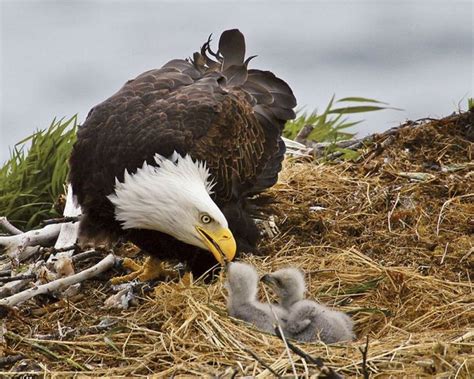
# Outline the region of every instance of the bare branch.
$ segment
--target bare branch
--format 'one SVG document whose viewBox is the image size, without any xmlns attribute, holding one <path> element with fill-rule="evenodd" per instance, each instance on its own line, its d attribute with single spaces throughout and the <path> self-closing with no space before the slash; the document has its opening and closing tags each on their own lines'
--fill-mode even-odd
<svg viewBox="0 0 474 379">
<path fill-rule="evenodd" d="M 100 253 L 96 250 L 87 250 L 89 251 L 82 252 L 73 256 L 72 257 L 72 262 L 75 263 L 89 258 L 94 256 L 98 256 L 99 254 Z"/>
<path fill-rule="evenodd" d="M 115 256 L 113 254 L 109 254 L 97 264 L 79 273 L 44 284 L 35 288 L 31 288 L 7 298 L 0 300 L 0 305 L 10 306 L 11 307 L 28 300 L 38 295 L 43 294 L 60 291 L 72 285 L 86 280 L 96 276 L 109 269 L 115 264 L 116 260 Z"/>
<path fill-rule="evenodd" d="M 20 229 L 16 228 L 15 226 L 10 223 L 6 217 L 0 217 L 0 226 L 1 226 L 9 233 L 15 235 L 23 233 Z"/>
<path fill-rule="evenodd" d="M 20 280 L 27 280 L 36 279 L 36 275 L 34 274 L 21 274 L 23 275 L 19 275 L 11 277 L 4 277 L 6 276 L 0 277 L 0 282 L 4 283 L 9 282 Z"/>
<path fill-rule="evenodd" d="M 24 288 L 26 287 L 29 282 L 29 280 L 17 280 L 15 281 L 9 282 L 0 287 L 0 298 L 5 298 L 14 294 L 20 291 Z M 30 274 L 31 273 L 30 269 L 26 274 Z"/>
<path fill-rule="evenodd" d="M 314 125 L 310 124 L 305 124 L 300 130 L 295 138 L 295 141 L 306 145 L 306 140 L 307 138 L 314 128 Z"/>
<path fill-rule="evenodd" d="M 68 246 L 75 245 L 77 241 L 78 237 L 79 229 L 79 222 L 67 222 L 62 224 L 59 235 L 54 247 L 57 249 L 64 248 Z M 68 185 L 67 193 L 66 202 L 63 214 L 64 215 L 64 219 L 68 219 L 78 221 L 80 217 L 81 211 L 80 207 L 75 203 L 72 189 L 71 185 Z"/>
<path fill-rule="evenodd" d="M 79 249 L 79 246 L 76 244 L 71 244 L 73 245 L 64 246 L 66 247 L 56 248 L 54 247 L 50 249 L 50 253 L 56 254 L 55 253 L 65 252 L 77 249 Z"/>
<path fill-rule="evenodd" d="M 10 257 L 18 259 L 18 255 L 20 255 L 21 251 L 28 247 L 46 246 L 50 245 L 52 241 L 58 237 L 61 226 L 59 225 L 48 225 L 41 229 L 33 230 L 24 233 L 11 236 L 4 236 L 0 237 L 0 246 L 3 246 Z"/>
<path fill-rule="evenodd" d="M 47 225 L 57 224 L 70 223 L 70 222 L 73 223 L 78 222 L 80 219 L 80 217 L 76 216 L 67 216 L 69 217 L 64 216 L 66 217 L 62 217 L 44 220 L 41 224 L 46 226 Z"/>
<path fill-rule="evenodd" d="M 364 379 L 369 379 L 370 375 L 370 374 L 367 367 L 367 362 L 369 343 L 369 336 L 367 335 L 366 339 L 366 343 L 364 348 L 363 349 L 359 347 L 359 351 L 361 352 L 362 356 L 362 371 Z"/>
</svg>

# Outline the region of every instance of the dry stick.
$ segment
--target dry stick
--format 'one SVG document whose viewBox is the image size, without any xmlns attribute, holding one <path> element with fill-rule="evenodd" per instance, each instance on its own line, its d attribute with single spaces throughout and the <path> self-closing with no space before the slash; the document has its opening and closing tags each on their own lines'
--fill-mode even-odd
<svg viewBox="0 0 474 379">
<path fill-rule="evenodd" d="M 63 248 L 74 244 L 77 242 L 79 229 L 79 223 L 75 222 L 66 222 L 61 224 L 60 232 L 54 247 L 57 248 Z M 76 205 L 71 185 L 69 183 L 67 190 L 66 202 L 65 207 L 63 213 L 64 219 L 68 219 L 79 220 L 81 213 L 81 209 Z"/>
<path fill-rule="evenodd" d="M 367 334 L 366 339 L 366 343 L 364 348 L 363 349 L 359 347 L 359 350 L 362 354 L 362 371 L 364 378 L 364 379 L 368 379 L 370 376 L 370 374 L 367 368 L 367 361 L 369 342 L 369 337 Z"/>
<path fill-rule="evenodd" d="M 444 252 L 441 259 L 440 264 L 442 265 L 444 262 L 445 258 L 447 254 L 449 243 L 448 241 L 445 246 Z"/>
<path fill-rule="evenodd" d="M 279 319 L 276 314 L 274 310 L 267 291 L 265 287 L 263 287 L 264 292 L 267 302 L 269 305 L 271 311 L 276 321 L 276 328 L 274 329 L 278 330 L 278 331 L 280 338 L 284 343 L 285 347 L 290 363 L 292 367 L 293 373 L 296 379 L 298 377 L 295 365 L 291 356 L 287 341 L 283 333 L 283 332 Z"/>
<path fill-rule="evenodd" d="M 286 147 L 286 151 L 285 154 L 291 156 L 311 156 L 309 153 L 309 148 L 304 144 L 282 137 L 282 139 L 284 142 Z"/>
<path fill-rule="evenodd" d="M 0 217 L 0 226 L 1 226 L 8 232 L 13 235 L 22 234 L 23 232 L 10 223 L 6 217 Z"/>
<path fill-rule="evenodd" d="M 6 276 L 0 277 L 0 282 L 4 283 L 9 282 L 20 280 L 27 280 L 36 279 L 36 275 L 34 274 L 22 274 L 24 275 L 19 275 L 11 277 L 4 277 Z"/>
<path fill-rule="evenodd" d="M 59 225 L 48 225 L 41 229 L 33 230 L 24 233 L 11 236 L 0 236 L 0 246 L 6 247 L 7 253 L 11 254 L 17 252 L 19 253 L 27 247 L 30 247 L 39 245 L 41 246 L 49 243 L 56 238 L 59 234 L 61 226 Z"/>
<path fill-rule="evenodd" d="M 277 378 L 281 378 L 282 376 L 280 375 L 275 371 L 267 364 L 257 356 L 254 352 L 247 348 L 244 348 L 244 352 L 245 351 L 250 354 L 253 358 L 265 368 L 270 371 L 270 373 L 276 377 Z"/>
<path fill-rule="evenodd" d="M 77 336 L 77 335 L 81 335 L 93 333 L 97 333 L 97 332 L 109 329 L 116 325 L 118 321 L 114 321 L 109 324 L 100 325 L 96 325 L 89 327 L 84 327 L 68 330 L 60 334 L 58 330 L 50 334 L 44 335 L 34 335 L 35 339 L 40 340 L 48 340 L 61 338 L 62 340 Z"/>
<path fill-rule="evenodd" d="M 474 329 L 469 331 L 463 335 L 453 340 L 452 343 L 461 343 L 470 341 L 474 336 Z"/>
<path fill-rule="evenodd" d="M 454 201 L 454 200 L 463 198 L 468 197 L 474 196 L 474 193 L 470 193 L 468 194 L 462 195 L 454 197 L 448 200 L 442 205 L 438 218 L 436 229 L 436 235 L 439 236 L 439 233 L 442 215 L 443 211 L 447 205 Z"/>
<path fill-rule="evenodd" d="M 60 224 L 72 222 L 73 223 L 80 221 L 80 217 L 78 216 L 66 216 L 64 217 L 55 218 L 51 219 L 45 220 L 40 224 L 47 226 L 45 225 Z"/>
<path fill-rule="evenodd" d="M 2 279 L 0 282 L 3 282 L 0 288 L 0 298 L 4 298 L 12 295 L 23 289 L 30 281 L 30 279 L 24 279 L 22 280 L 10 280 L 6 282 Z M 28 246 L 20 251 L 15 259 L 17 262 L 21 262 L 27 259 L 41 250 L 39 246 L 32 247 Z M 11 260 L 1 268 L 5 269 L 0 272 L 2 278 L 9 277 L 11 276 L 11 271 L 12 264 Z M 32 270 L 27 270 L 30 272 Z"/>
<path fill-rule="evenodd" d="M 307 141 L 306 140 L 309 135 L 314 128 L 314 125 L 310 124 L 305 124 L 300 130 L 295 138 L 295 141 L 304 144 L 306 144 Z"/>
<path fill-rule="evenodd" d="M 343 377 L 335 372 L 333 369 L 325 365 L 323 360 L 320 358 L 314 358 L 312 357 L 301 349 L 288 341 L 286 341 L 287 346 L 295 353 L 308 362 L 316 365 L 325 376 L 326 378 L 331 379 L 343 379 Z M 283 339 L 284 337 L 278 329 L 279 328 L 275 328 L 275 333 L 279 338 Z"/>
<path fill-rule="evenodd" d="M 109 254 L 103 259 L 95 265 L 79 273 L 44 284 L 35 288 L 31 288 L 19 293 L 0 300 L 0 305 L 10 306 L 11 307 L 28 300 L 38 295 L 58 291 L 62 289 L 91 278 L 111 268 L 115 263 L 116 259 L 113 254 Z"/>
<path fill-rule="evenodd" d="M 91 257 L 99 255 L 99 253 L 97 250 L 93 249 L 92 250 L 88 250 L 84 252 L 77 254 L 71 257 L 73 263 L 77 263 L 78 262 L 86 259 Z"/>
<path fill-rule="evenodd" d="M 0 287 L 0 299 L 5 298 L 14 294 L 18 292 L 28 285 L 30 281 L 28 280 L 19 280 L 21 281 L 16 281 L 8 282 L 4 284 Z"/>
<path fill-rule="evenodd" d="M 64 252 L 76 249 L 80 247 L 76 244 L 71 244 L 73 245 L 70 245 L 59 248 L 54 247 L 50 249 L 50 252 L 53 254 L 61 252 Z"/>
<path fill-rule="evenodd" d="M 0 357 L 0 368 L 10 365 L 25 358 L 23 355 L 19 354 L 15 355 L 11 355 L 3 357 Z M 29 376 L 25 376 L 23 377 L 27 377 Z"/>
<path fill-rule="evenodd" d="M 388 225 L 389 232 L 392 232 L 391 223 L 391 219 L 392 215 L 395 210 L 395 209 L 398 204 L 400 197 L 400 190 L 397 194 L 397 196 L 394 204 L 392 208 L 388 213 L 387 217 Z"/>
</svg>

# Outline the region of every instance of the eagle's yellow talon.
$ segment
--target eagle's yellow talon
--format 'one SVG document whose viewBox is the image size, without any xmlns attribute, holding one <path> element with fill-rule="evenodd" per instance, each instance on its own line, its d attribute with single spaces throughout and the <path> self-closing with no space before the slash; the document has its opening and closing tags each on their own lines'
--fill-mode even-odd
<svg viewBox="0 0 474 379">
<path fill-rule="evenodd" d="M 122 263 L 122 267 L 133 271 L 139 271 L 143 269 L 143 266 L 140 265 L 133 260 L 129 258 L 124 258 L 123 262 Z M 146 265 L 146 262 L 145 263 Z"/>
<path fill-rule="evenodd" d="M 167 269 L 161 261 L 151 256 L 146 258 L 142 265 L 139 264 L 129 258 L 125 258 L 122 263 L 122 267 L 132 270 L 132 272 L 126 275 L 110 279 L 110 282 L 114 285 L 123 283 L 138 279 L 143 282 L 170 276 L 172 277 L 177 275 L 174 271 Z"/>
</svg>

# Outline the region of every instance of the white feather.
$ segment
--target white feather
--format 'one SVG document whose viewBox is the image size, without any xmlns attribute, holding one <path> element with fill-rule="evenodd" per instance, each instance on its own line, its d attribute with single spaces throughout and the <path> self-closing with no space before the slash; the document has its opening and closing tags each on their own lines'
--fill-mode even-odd
<svg viewBox="0 0 474 379">
<path fill-rule="evenodd" d="M 194 229 L 201 213 L 207 213 L 224 228 L 228 227 L 227 221 L 222 213 L 210 196 L 214 184 L 210 178 L 210 174 L 205 162 L 195 161 L 188 155 L 183 157 L 174 152 L 169 159 L 157 154 L 154 158 L 157 165 L 150 165 L 146 163 L 133 174 L 125 170 L 123 182 L 116 181 L 115 192 L 107 197 L 115 207 L 115 219 L 120 221 L 124 229 L 134 228 L 156 230 L 173 236 L 181 241 L 205 248 Z"/>
</svg>

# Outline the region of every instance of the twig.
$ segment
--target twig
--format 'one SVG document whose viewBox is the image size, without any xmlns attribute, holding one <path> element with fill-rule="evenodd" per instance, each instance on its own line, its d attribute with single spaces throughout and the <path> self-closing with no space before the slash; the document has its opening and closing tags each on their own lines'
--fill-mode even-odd
<svg viewBox="0 0 474 379">
<path fill-rule="evenodd" d="M 392 232 L 391 223 L 391 218 L 393 213 L 395 209 L 398 204 L 400 197 L 400 190 L 397 194 L 397 196 L 394 204 L 390 211 L 389 211 L 387 216 L 388 226 L 389 232 Z"/>
<path fill-rule="evenodd" d="M 448 200 L 442 205 L 438 218 L 436 229 L 436 235 L 439 236 L 439 233 L 442 216 L 443 211 L 447 205 L 448 205 L 452 202 L 457 199 L 474 196 L 474 193 L 471 193 L 467 194 L 454 197 Z"/>
<path fill-rule="evenodd" d="M 452 343 L 458 343 L 467 342 L 474 338 L 474 330 L 471 330 L 469 331 L 463 335 L 453 340 Z"/>
<path fill-rule="evenodd" d="M 309 355 L 301 349 L 288 341 L 286 341 L 287 346 L 296 354 L 308 362 L 316 365 L 325 376 L 326 378 L 331 379 L 343 379 L 343 377 L 337 373 L 331 368 L 325 365 L 323 360 L 320 358 L 314 358 Z M 275 327 L 275 332 L 278 337 L 282 339 L 284 338 L 279 329 Z"/>
<path fill-rule="evenodd" d="M 79 221 L 81 217 L 77 216 L 66 216 L 64 217 L 54 218 L 52 219 L 44 220 L 41 224 L 45 226 L 48 225 L 57 224 L 70 223 L 70 222 L 74 223 Z"/>
<path fill-rule="evenodd" d="M 18 252 L 15 256 L 14 254 L 13 259 L 8 256 L 3 258 L 1 262 L 2 273 L 7 272 L 11 272 L 12 267 L 15 267 L 17 264 L 26 260 L 38 253 L 42 251 L 40 246 L 27 246 L 27 247 Z"/>
<path fill-rule="evenodd" d="M 244 350 L 248 353 L 258 362 L 264 367 L 268 370 L 269 370 L 272 375 L 277 378 L 281 378 L 282 376 L 280 375 L 275 371 L 267 364 L 257 356 L 254 352 L 249 349 L 245 348 Z"/>
<path fill-rule="evenodd" d="M 449 243 L 448 241 L 445 246 L 444 252 L 441 259 L 440 264 L 441 265 L 443 264 L 447 254 Z"/>
<path fill-rule="evenodd" d="M 295 138 L 295 141 L 304 144 L 306 144 L 306 140 L 307 138 L 314 128 L 314 125 L 310 124 L 305 124 L 300 130 Z"/>
<path fill-rule="evenodd" d="M 0 357 L 0 368 L 2 368 L 4 367 L 12 364 L 25 358 L 24 357 L 24 356 L 20 354 L 16 354 L 18 355 L 11 355 L 3 357 Z"/>
<path fill-rule="evenodd" d="M 312 149 L 310 149 L 305 145 L 296 141 L 282 137 L 281 137 L 285 144 L 286 148 L 286 152 L 285 154 L 292 156 L 305 156 L 309 157 L 311 156 L 310 151 Z"/>
<path fill-rule="evenodd" d="M 238 373 L 239 373 L 239 369 L 234 369 L 232 374 L 230 378 L 230 379 L 234 379 L 236 378 Z"/>
<path fill-rule="evenodd" d="M 59 339 L 64 340 L 75 337 L 79 335 L 85 335 L 102 331 L 106 330 L 111 328 L 117 324 L 117 320 L 107 320 L 110 322 L 101 322 L 100 324 L 88 327 L 83 327 L 72 329 L 67 330 L 61 333 L 58 330 L 50 334 L 44 335 L 35 335 L 35 338 L 42 340 L 49 340 L 61 338 Z"/>
<path fill-rule="evenodd" d="M 31 288 L 19 293 L 0 300 L 0 305 L 13 306 L 26 301 L 38 295 L 62 290 L 72 285 L 91 278 L 111 268 L 115 263 L 116 259 L 113 254 L 109 254 L 102 260 L 95 265 L 79 273 L 44 284 L 35 288 Z"/>
<path fill-rule="evenodd" d="M 0 299 L 3 298 L 7 298 L 5 297 L 11 296 L 20 291 L 29 283 L 29 280 L 20 280 L 18 281 L 14 281 L 5 283 L 5 284 L 0 287 Z"/>
<path fill-rule="evenodd" d="M 64 252 L 76 249 L 80 247 L 76 244 L 72 244 L 64 247 L 58 248 L 54 247 L 50 249 L 50 252 L 53 254 L 61 252 Z"/>
<path fill-rule="evenodd" d="M 274 310 L 266 289 L 263 286 L 263 290 L 268 304 L 276 322 L 276 326 L 275 330 L 278 330 L 279 336 L 282 341 L 283 341 L 290 363 L 292 367 L 293 373 L 296 379 L 298 377 L 295 365 L 290 353 L 288 344 L 283 332 L 279 319 Z"/>
<path fill-rule="evenodd" d="M 72 256 L 72 262 L 75 263 L 79 262 L 88 258 L 99 255 L 99 253 L 98 251 L 93 249 L 94 250 L 89 250 Z"/>
<path fill-rule="evenodd" d="M 36 279 L 36 275 L 34 274 L 22 274 L 24 275 L 19 275 L 11 277 L 4 277 L 6 276 L 0 277 L 0 282 L 4 283 L 9 282 L 20 280 L 23 280 Z"/>
<path fill-rule="evenodd" d="M 24 233 L 11 236 L 4 236 L 0 237 L 0 246 L 4 246 L 8 255 L 18 259 L 18 255 L 27 247 L 45 246 L 49 245 L 52 241 L 58 237 L 61 226 L 59 225 L 48 225 L 41 229 L 33 230 Z"/>
<path fill-rule="evenodd" d="M 366 339 L 366 343 L 364 348 L 363 349 L 359 347 L 359 350 L 362 354 L 362 371 L 364 379 L 369 379 L 370 375 L 370 374 L 367 367 L 367 360 L 369 344 L 369 336 L 367 335 Z"/>
<path fill-rule="evenodd" d="M 1 226 L 8 232 L 13 235 L 22 234 L 23 232 L 10 223 L 6 217 L 0 217 L 0 226 Z"/>
</svg>

